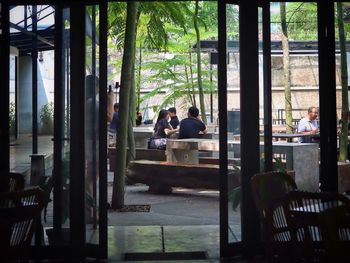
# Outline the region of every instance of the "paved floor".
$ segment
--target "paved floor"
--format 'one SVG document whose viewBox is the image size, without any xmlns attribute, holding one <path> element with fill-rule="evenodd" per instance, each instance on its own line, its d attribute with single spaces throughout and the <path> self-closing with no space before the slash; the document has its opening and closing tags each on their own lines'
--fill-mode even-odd
<svg viewBox="0 0 350 263">
<path fill-rule="evenodd" d="M 109 209 L 108 216 L 108 262 L 124 262 L 126 255 L 137 257 L 142 252 L 144 257 L 148 253 L 156 253 L 160 258 L 165 252 L 169 257 L 180 256 L 184 257 L 170 262 L 219 262 L 219 192 L 203 189 L 195 189 L 175 188 L 171 195 L 155 195 L 147 192 L 148 187 L 143 185 L 126 186 L 125 205 L 150 205 L 150 212 L 117 212 Z M 26 137 L 11 146 L 11 169 L 19 171 L 19 169 L 26 170 L 30 169 L 31 137 Z M 230 231 L 229 236 L 231 243 L 240 239 L 240 213 L 233 211 L 228 204 Z M 39 137 L 40 151 L 50 156 L 52 152 L 51 136 Z M 113 174 L 108 172 L 108 200 L 111 200 L 113 178 Z M 52 201 L 48 208 L 46 228 L 52 226 Z M 198 252 L 203 252 L 207 258 L 203 260 L 196 260 L 196 256 L 203 255 Z M 184 258 L 194 256 L 190 261 Z M 91 236 L 96 238 L 96 233 Z M 161 259 L 154 262 L 162 262 Z M 184 252 L 179 254 L 174 252 Z"/>
</svg>

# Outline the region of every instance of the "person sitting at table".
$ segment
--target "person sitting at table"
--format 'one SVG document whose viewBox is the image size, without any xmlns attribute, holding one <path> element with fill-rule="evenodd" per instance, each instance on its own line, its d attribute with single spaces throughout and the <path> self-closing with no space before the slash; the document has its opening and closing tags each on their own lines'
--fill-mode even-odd
<svg viewBox="0 0 350 263">
<path fill-rule="evenodd" d="M 168 110 L 164 109 L 162 109 L 159 113 L 156 124 L 155 123 L 154 132 L 152 138 L 150 139 L 149 146 L 150 149 L 160 149 L 165 150 L 166 146 L 166 138 L 175 133 L 179 130 L 177 129 L 173 129 L 173 127 L 169 124 L 168 119 L 169 121 L 169 114 Z"/>
<path fill-rule="evenodd" d="M 176 108 L 174 107 L 172 107 L 168 109 L 169 115 L 171 119 L 170 121 L 170 125 L 175 129 L 177 128 L 179 124 L 179 120 L 176 114 Z"/>
<path fill-rule="evenodd" d="M 193 106 L 189 108 L 188 113 L 188 118 L 181 120 L 180 125 L 179 135 L 178 139 L 193 138 L 199 138 L 199 132 L 206 133 L 207 133 L 207 129 L 205 124 L 202 121 L 199 116 L 199 109 L 194 106 Z"/>
<path fill-rule="evenodd" d="M 313 106 L 308 108 L 308 115 L 300 120 L 298 126 L 298 133 L 309 135 L 314 135 L 319 133 L 317 120 L 316 120 L 318 116 L 318 109 Z M 306 136 L 304 137 L 300 137 L 299 142 L 304 143 L 309 143 L 314 142 L 312 136 Z"/>
</svg>

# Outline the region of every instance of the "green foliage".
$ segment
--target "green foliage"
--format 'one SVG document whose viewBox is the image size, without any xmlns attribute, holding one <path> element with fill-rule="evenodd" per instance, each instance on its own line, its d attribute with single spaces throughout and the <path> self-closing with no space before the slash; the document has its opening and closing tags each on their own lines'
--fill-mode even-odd
<svg viewBox="0 0 350 263">
<path fill-rule="evenodd" d="M 239 186 L 228 191 L 228 201 L 232 203 L 231 206 L 233 211 L 236 211 L 240 203 L 241 199 L 241 186 Z M 233 165 L 233 171 L 230 171 L 230 174 L 232 174 L 240 180 L 241 176 L 241 170 L 239 166 L 235 165 Z"/>
<path fill-rule="evenodd" d="M 233 211 L 236 211 L 241 201 L 241 186 L 236 187 L 236 188 L 229 190 L 228 195 L 228 200 L 232 203 L 231 206 Z M 279 156 L 278 158 L 274 158 L 274 171 L 280 172 L 283 173 L 287 173 L 286 167 L 281 158 Z M 234 169 L 233 174 L 238 177 L 239 181 L 241 176 L 241 171 L 239 166 L 233 166 Z M 264 170 L 264 162 L 265 162 L 263 158 L 261 158 L 260 161 L 260 171 L 263 172 Z"/>
<path fill-rule="evenodd" d="M 52 134 L 53 132 L 53 120 L 54 106 L 52 102 L 45 104 L 41 109 L 39 114 L 41 126 L 41 133 L 44 134 Z"/>
<path fill-rule="evenodd" d="M 15 104 L 14 102 L 10 102 L 9 109 L 9 128 L 10 136 L 14 136 L 16 131 L 15 132 L 16 118 Z"/>
<path fill-rule="evenodd" d="M 195 78 L 192 83 L 188 77 L 189 72 L 185 68 L 194 67 L 194 62 L 192 66 L 189 59 L 188 53 L 178 53 L 178 54 L 168 58 L 154 58 L 154 60 L 147 62 L 142 65 L 142 70 L 153 71 L 148 77 L 144 77 L 143 83 L 152 83 L 157 87 L 141 97 L 141 103 L 150 99 L 159 93 L 165 92 L 165 96 L 161 104 L 155 105 L 152 108 L 154 112 L 158 112 L 161 108 L 165 108 L 170 105 L 172 105 L 174 101 L 181 99 L 185 102 L 181 104 L 185 108 L 192 104 L 193 86 L 197 93 L 197 82 Z M 211 73 L 214 75 L 214 79 L 211 83 L 210 80 L 209 59 L 205 59 L 203 60 L 206 70 L 202 70 L 203 80 L 203 88 L 205 93 L 210 93 L 211 90 L 215 90 L 216 86 L 216 79 L 215 81 L 216 71 Z M 192 72 L 196 73 L 195 67 Z"/>
<path fill-rule="evenodd" d="M 317 3 L 304 3 L 296 2 L 294 3 L 286 3 L 286 17 L 288 32 L 289 40 L 317 40 L 318 35 L 317 22 Z M 275 25 L 279 26 L 281 23 L 280 15 L 279 12 L 271 15 L 271 20 L 272 26 Z"/>
</svg>

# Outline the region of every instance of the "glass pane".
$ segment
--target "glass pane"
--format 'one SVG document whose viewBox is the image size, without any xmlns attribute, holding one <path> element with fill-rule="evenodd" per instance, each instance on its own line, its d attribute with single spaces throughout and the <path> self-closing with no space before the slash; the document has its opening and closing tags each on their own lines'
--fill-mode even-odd
<svg viewBox="0 0 350 263">
<path fill-rule="evenodd" d="M 264 122 L 265 124 L 264 115 L 264 80 L 263 75 L 264 77 L 263 58 L 264 60 L 263 53 L 263 12 L 262 14 L 263 10 L 262 8 L 258 8 L 258 27 L 259 49 L 259 126 L 260 140 L 261 144 L 263 143 L 264 139 Z M 264 147 L 260 147 L 260 166 L 264 163 L 265 158 L 264 151 L 265 153 Z M 263 169 L 262 165 L 260 168 L 261 170 Z"/>
<path fill-rule="evenodd" d="M 228 141 L 229 145 L 228 150 L 228 177 L 229 199 L 228 207 L 229 223 L 229 243 L 241 241 L 241 218 L 239 205 L 240 201 L 240 171 L 240 94 L 240 90 L 239 39 L 239 7 L 234 5 L 226 5 L 227 19 L 227 45 L 228 49 L 227 60 L 227 103 Z"/>
<path fill-rule="evenodd" d="M 314 113 L 318 112 L 319 102 L 317 32 L 317 3 L 271 3 L 271 22 L 272 56 L 271 60 L 272 82 L 272 115 L 273 125 L 272 130 L 274 140 L 273 144 L 274 170 L 282 170 L 293 171 L 298 188 L 308 191 L 319 191 L 319 135 L 318 131 L 319 123 L 318 116 Z M 309 107 L 313 107 L 312 113 L 308 113 Z M 315 137 L 303 134 L 315 133 Z"/>
<path fill-rule="evenodd" d="M 17 55 L 13 54 L 10 54 L 10 86 L 9 84 L 10 89 L 9 100 L 10 98 L 9 113 L 9 126 L 10 142 L 14 142 L 16 140 L 17 136 L 17 126 L 16 95 L 16 91 L 17 79 L 18 75 L 17 74 L 18 59 Z M 13 166 L 9 168 L 11 169 L 15 168 Z"/>
<path fill-rule="evenodd" d="M 337 130 L 339 135 L 337 143 L 339 151 L 338 160 L 339 162 L 338 167 L 338 181 L 342 183 L 337 186 L 340 193 L 348 192 L 350 190 L 350 186 L 346 183 L 345 176 L 348 176 L 345 169 L 346 164 L 344 163 L 340 166 L 340 162 L 344 162 L 350 159 L 350 147 L 348 138 L 349 130 L 349 87 L 350 65 L 349 67 L 350 59 L 350 54 L 348 46 L 350 22 L 350 2 L 345 2 L 341 3 L 335 3 L 335 27 L 336 49 L 336 96 L 337 118 Z"/>
<path fill-rule="evenodd" d="M 99 64 L 98 31 L 97 22 L 99 19 L 98 6 L 88 6 L 86 9 L 87 16 L 86 33 L 86 69 L 85 92 L 86 96 L 85 127 L 85 148 L 86 170 L 86 221 L 87 225 L 86 230 L 86 242 L 98 244 L 98 237 L 96 229 L 98 228 L 98 206 L 98 190 L 99 152 L 99 92 Z"/>
<path fill-rule="evenodd" d="M 62 123 L 63 123 L 62 128 L 62 178 L 63 182 L 62 199 L 62 223 L 64 228 L 69 228 L 69 208 L 70 210 L 69 201 L 69 193 L 70 155 L 70 33 L 69 35 L 70 27 L 70 9 L 63 9 L 63 24 L 62 51 L 63 56 L 62 60 L 63 84 L 63 91 L 62 110 L 64 111 Z"/>
<path fill-rule="evenodd" d="M 32 80 L 32 60 L 30 56 L 31 54 L 31 41 L 25 41 L 23 35 L 14 35 L 11 26 L 10 29 L 10 44 L 9 73 L 9 113 L 10 151 L 10 170 L 19 173 L 25 174 L 25 182 L 28 186 L 30 182 L 30 162 L 31 164 L 30 154 L 32 154 Z M 17 17 L 23 17 L 24 6 L 14 6 L 10 12 L 10 23 L 15 23 Z"/>
</svg>

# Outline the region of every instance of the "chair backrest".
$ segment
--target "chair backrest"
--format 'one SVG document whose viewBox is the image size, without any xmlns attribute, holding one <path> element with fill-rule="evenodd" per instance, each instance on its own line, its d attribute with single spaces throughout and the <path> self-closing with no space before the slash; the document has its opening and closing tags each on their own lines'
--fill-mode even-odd
<svg viewBox="0 0 350 263">
<path fill-rule="evenodd" d="M 325 241 L 325 245 L 326 253 L 327 258 L 335 262 L 341 262 L 342 259 L 347 259 L 350 249 L 350 205 L 343 205 L 334 208 L 328 209 L 320 213 L 321 231 L 322 236 Z"/>
<path fill-rule="evenodd" d="M 37 221 L 40 217 L 43 205 L 44 192 L 38 187 L 27 190 L 14 192 L 0 193 L 0 247 L 8 247 L 29 246 L 31 242 L 34 231 L 37 224 Z"/>
<path fill-rule="evenodd" d="M 24 175 L 19 173 L 10 172 L 5 174 L 3 173 L 0 174 L 0 192 L 5 192 L 20 191 L 24 189 L 24 181 L 25 183 Z"/>
<path fill-rule="evenodd" d="M 262 237 L 265 243 L 267 255 L 270 259 L 274 258 L 276 254 L 281 254 L 280 246 L 275 246 L 276 242 L 275 241 L 285 242 L 290 240 L 290 235 L 287 228 L 287 224 L 283 213 L 283 209 L 280 208 L 273 211 L 273 203 L 280 200 L 290 191 L 297 189 L 296 183 L 290 175 L 280 172 L 266 172 L 254 175 L 251 180 L 251 185 L 253 198 L 258 211 L 261 225 Z M 274 225 L 274 220 L 279 219 L 278 225 Z"/>
<path fill-rule="evenodd" d="M 291 176 L 285 173 L 279 172 L 271 172 L 259 173 L 254 175 L 251 180 L 251 185 L 253 197 L 255 203 L 258 210 L 259 215 L 262 220 L 266 218 L 266 211 L 274 200 L 279 200 L 284 196 L 290 191 L 297 189 L 296 183 Z"/>
<path fill-rule="evenodd" d="M 274 241 L 280 241 L 277 239 L 282 231 L 289 234 L 289 240 L 283 240 L 288 241 L 290 245 L 289 249 L 295 260 L 306 260 L 306 262 L 312 262 L 322 260 L 326 257 L 324 246 L 326 238 L 322 233 L 322 227 L 320 217 L 323 211 L 338 208 L 346 205 L 350 205 L 350 200 L 341 194 L 335 193 L 316 193 L 297 191 L 290 191 L 280 200 L 272 204 L 273 216 L 272 226 L 273 224 L 272 234 Z M 284 221 L 286 224 L 282 226 L 280 225 L 281 219 L 281 213 L 285 217 Z"/>
</svg>

